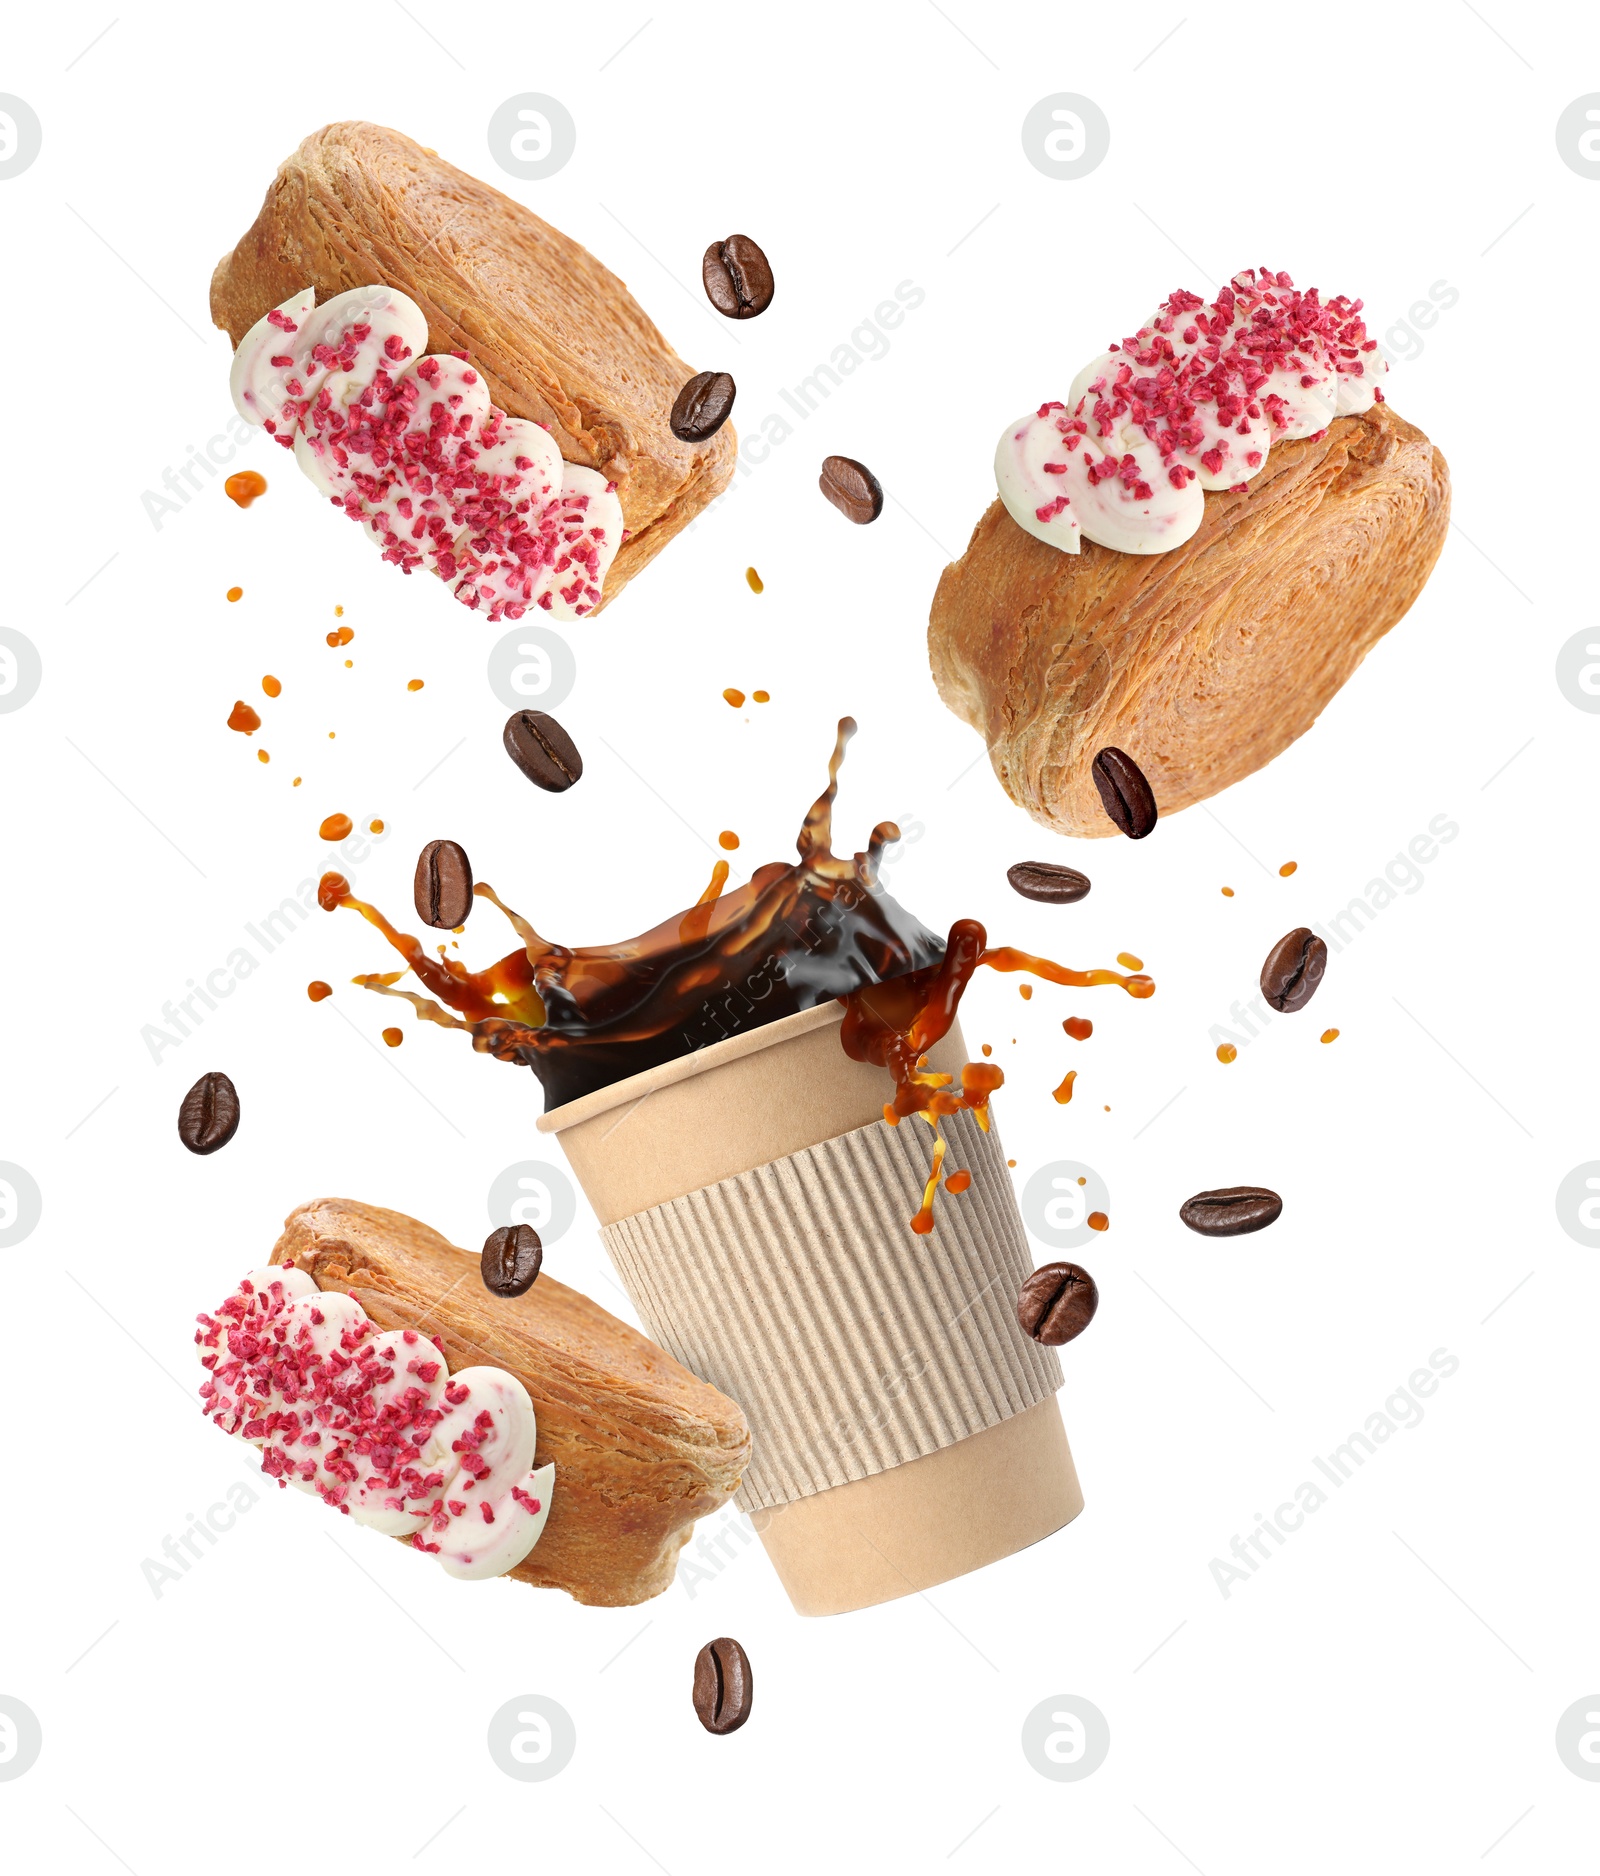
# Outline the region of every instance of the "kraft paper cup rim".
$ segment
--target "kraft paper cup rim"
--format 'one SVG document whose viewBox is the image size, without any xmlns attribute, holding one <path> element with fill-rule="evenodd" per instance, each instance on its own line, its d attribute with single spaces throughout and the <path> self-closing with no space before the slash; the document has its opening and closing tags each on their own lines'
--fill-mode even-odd
<svg viewBox="0 0 1600 1876">
<path fill-rule="evenodd" d="M 540 1115 L 535 1124 L 541 1133 L 558 1133 L 617 1108 L 739 1059 L 843 1020 L 843 1005 L 832 999 L 825 1003 L 740 1033 L 687 1055 L 673 1059 L 592 1092 Z"/>
</svg>

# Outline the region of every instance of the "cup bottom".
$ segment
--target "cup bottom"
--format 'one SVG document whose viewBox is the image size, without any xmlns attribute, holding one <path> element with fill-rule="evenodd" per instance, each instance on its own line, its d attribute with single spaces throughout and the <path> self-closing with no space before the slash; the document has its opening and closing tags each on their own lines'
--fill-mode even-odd
<svg viewBox="0 0 1600 1876">
<path fill-rule="evenodd" d="M 797 1613 L 812 1616 L 847 1613 L 925 1590 L 1020 1551 L 1061 1529 L 1078 1515 L 1084 1504 L 1056 1398 L 1051 1397 L 988 1429 L 914 1461 L 754 1515 L 754 1525 Z"/>
</svg>

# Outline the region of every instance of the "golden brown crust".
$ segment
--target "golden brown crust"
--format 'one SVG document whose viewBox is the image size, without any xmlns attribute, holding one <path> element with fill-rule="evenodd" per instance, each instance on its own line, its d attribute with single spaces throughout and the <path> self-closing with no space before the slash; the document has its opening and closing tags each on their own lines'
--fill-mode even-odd
<svg viewBox="0 0 1600 1876">
<path fill-rule="evenodd" d="M 1373 645 L 1410 608 L 1437 559 L 1448 527 L 1450 479 L 1441 453 L 1386 405 L 1335 421 L 1321 438 L 1274 444 L 1266 467 L 1244 493 L 1207 493 L 1202 527 L 1188 543 L 1166 554 L 1134 557 L 1084 541 L 1080 555 L 1067 555 L 1025 533 L 997 500 L 980 521 L 962 560 L 946 568 L 934 597 L 929 628 L 930 661 L 942 700 L 989 743 L 992 766 L 1008 794 L 1036 820 L 1062 833 L 1093 837 L 1116 833 L 1094 786 L 1090 765 L 1099 748 L 1120 747 L 1144 769 L 1162 815 L 1204 799 L 1263 766 L 1305 732 Z"/>
<path fill-rule="evenodd" d="M 323 1288 L 348 1292 L 383 1329 L 414 1327 L 441 1339 L 451 1371 L 478 1363 L 501 1367 L 518 1376 L 532 1397 L 538 1424 L 536 1464 L 555 1463 L 555 1487 L 544 1535 L 512 1576 L 529 1583 L 566 1589 L 581 1604 L 636 1604 L 666 1589 L 694 1521 L 727 1503 L 748 1461 L 751 1441 L 740 1408 L 630 1327 L 545 1273 L 521 1299 L 498 1298 L 482 1284 L 477 1256 L 454 1247 L 430 1228 L 400 1213 L 334 1197 L 308 1202 L 291 1213 L 270 1261 L 292 1260 Z"/>
<path fill-rule="evenodd" d="M 581 246 L 528 210 L 393 130 L 358 122 L 329 125 L 308 137 L 280 168 L 253 226 L 215 269 L 211 287 L 211 316 L 236 344 L 267 311 L 310 283 L 321 301 L 354 286 L 383 283 L 409 294 L 428 318 L 430 350 L 469 350 L 498 407 L 549 427 L 565 459 L 595 467 L 616 482 L 628 533 L 605 580 L 606 602 L 724 487 L 733 473 L 737 444 L 731 424 L 700 445 L 682 442 L 667 427 L 673 401 L 696 369 L 679 358 L 620 281 Z"/>
</svg>

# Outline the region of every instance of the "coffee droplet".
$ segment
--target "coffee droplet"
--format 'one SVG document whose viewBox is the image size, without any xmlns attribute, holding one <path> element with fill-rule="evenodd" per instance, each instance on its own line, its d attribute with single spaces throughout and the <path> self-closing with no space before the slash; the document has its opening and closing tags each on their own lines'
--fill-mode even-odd
<svg viewBox="0 0 1600 1876">
<path fill-rule="evenodd" d="M 1024 1000 L 1031 1000 L 1033 993 L 1033 986 L 1028 983 L 1023 983 L 1018 986 L 1020 997 Z"/>
<path fill-rule="evenodd" d="M 243 597 L 243 587 L 234 586 L 227 589 L 225 597 L 229 603 L 236 603 Z"/>
<path fill-rule="evenodd" d="M 318 904 L 323 910 L 331 912 L 337 908 L 350 892 L 349 882 L 342 874 L 330 871 L 322 876 L 318 884 L 317 893 Z"/>
<path fill-rule="evenodd" d="M 1216 1046 L 1216 1059 L 1223 1064 L 1230 1064 L 1237 1059 L 1237 1048 L 1231 1044 L 1226 1043 Z"/>
<path fill-rule="evenodd" d="M 1329 1028 L 1322 1033 L 1320 1040 L 1323 1044 L 1327 1044 L 1337 1039 L 1341 1033 L 1338 1028 Z"/>
<path fill-rule="evenodd" d="M 1233 888 L 1225 885 L 1220 889 L 1222 896 L 1231 898 L 1235 896 Z"/>
<path fill-rule="evenodd" d="M 1108 1216 L 1104 1212 L 1098 1211 L 1091 1211 L 1088 1215 L 1086 1221 L 1089 1228 L 1098 1232 L 1103 1232 L 1108 1228 L 1109 1222 Z"/>
<path fill-rule="evenodd" d="M 391 1026 L 382 1030 L 382 1039 L 388 1047 L 393 1048 L 400 1047 L 404 1039 L 404 1032 L 398 1027 Z"/>
<path fill-rule="evenodd" d="M 972 1173 L 968 1170 L 963 1169 L 952 1173 L 945 1179 L 945 1189 L 952 1194 L 958 1195 L 970 1188 L 972 1181 Z"/>
<path fill-rule="evenodd" d="M 1288 877 L 1294 874 L 1297 869 L 1297 862 L 1292 860 L 1286 862 L 1280 866 L 1279 873 L 1280 877 Z"/>
<path fill-rule="evenodd" d="M 722 693 L 724 700 L 732 707 L 736 709 L 741 707 L 746 700 L 744 692 L 735 688 L 725 688 Z"/>
<path fill-rule="evenodd" d="M 376 836 L 383 834 L 385 827 L 385 822 L 381 819 L 374 819 L 369 824 L 369 832 Z"/>
<path fill-rule="evenodd" d="M 332 987 L 326 981 L 314 980 L 307 985 L 307 997 L 315 1004 L 332 996 Z"/>
<path fill-rule="evenodd" d="M 751 693 L 751 700 L 757 704 L 764 704 L 770 701 L 770 693 L 765 690 L 756 690 Z"/>
<path fill-rule="evenodd" d="M 413 678 L 407 682 L 407 691 L 412 692 L 419 691 L 424 688 L 424 680 L 417 678 Z"/>
<path fill-rule="evenodd" d="M 1053 1098 L 1059 1104 L 1065 1105 L 1071 1101 L 1077 1070 L 1069 1070 L 1063 1080 L 1053 1092 Z"/>
<path fill-rule="evenodd" d="M 696 1657 L 691 1698 L 698 1718 L 708 1732 L 719 1735 L 730 1733 L 743 1726 L 750 1716 L 753 1693 L 753 1679 L 749 1659 L 743 1647 L 733 1638 L 721 1637 L 705 1645 Z"/>
<path fill-rule="evenodd" d="M 248 735 L 252 734 L 261 726 L 261 719 L 252 706 L 242 700 L 237 700 L 227 720 L 227 725 L 230 729 Z"/>
<path fill-rule="evenodd" d="M 1142 971 L 1144 967 L 1142 959 L 1128 952 L 1119 952 L 1116 959 L 1125 969 L 1136 972 Z"/>
<path fill-rule="evenodd" d="M 764 592 L 764 584 L 758 572 L 754 567 L 750 565 L 745 572 L 745 579 L 751 591 L 757 594 Z"/>
<path fill-rule="evenodd" d="M 281 695 L 282 685 L 277 676 L 265 675 L 261 681 L 261 688 L 266 696 L 275 699 Z"/>
<path fill-rule="evenodd" d="M 268 751 L 262 748 L 257 751 L 258 762 L 265 764 L 270 762 L 270 755 Z"/>
<path fill-rule="evenodd" d="M 353 822 L 347 814 L 336 813 L 324 819 L 319 828 L 320 837 L 326 842 L 338 842 L 349 836 L 353 830 Z"/>
<path fill-rule="evenodd" d="M 1067 1035 L 1075 1040 L 1086 1041 L 1093 1033 L 1092 1020 L 1078 1017 L 1070 1017 L 1063 1020 L 1062 1027 Z"/>
<path fill-rule="evenodd" d="M 730 830 L 723 830 L 718 837 L 719 845 L 726 851 L 736 850 L 740 845 L 739 835 Z"/>
<path fill-rule="evenodd" d="M 239 508 L 248 508 L 254 500 L 265 493 L 268 487 L 265 477 L 255 470 L 237 472 L 225 479 L 224 492 Z"/>
</svg>

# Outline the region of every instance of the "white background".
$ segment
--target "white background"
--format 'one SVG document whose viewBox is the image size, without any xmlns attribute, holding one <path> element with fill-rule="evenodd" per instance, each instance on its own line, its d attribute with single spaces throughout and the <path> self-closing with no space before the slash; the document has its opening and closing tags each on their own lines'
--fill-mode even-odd
<svg viewBox="0 0 1600 1876">
<path fill-rule="evenodd" d="M 1591 387 L 1597 188 L 1557 159 L 1556 116 L 1600 80 L 1600 32 L 1549 6 L 1409 5 L 1291 15 L 959 4 L 435 9 L 264 11 L 29 7 L 9 28 L 0 84 L 39 113 L 44 153 L 0 190 L 6 273 L 5 611 L 44 658 L 39 695 L 0 723 L 7 1031 L 0 1153 L 39 1182 L 44 1222 L 0 1258 L 6 1494 L 0 1688 L 40 1716 L 44 1754 L 0 1799 L 8 1864 L 96 1872 L 438 1867 L 463 1859 L 634 1873 L 750 1857 L 767 1869 L 1201 1869 L 1550 1871 L 1591 1853 L 1599 1794 L 1557 1758 L 1557 1717 L 1598 1687 L 1593 1462 L 1595 1256 L 1557 1226 L 1556 1184 L 1593 1156 L 1593 719 L 1557 690 L 1556 650 L 1593 621 Z M 353 874 L 361 891 L 404 913 L 418 844 L 448 834 L 541 930 L 577 944 L 638 931 L 698 893 L 726 826 L 745 866 L 787 856 L 842 711 L 860 718 L 838 815 L 847 850 L 886 814 L 924 830 L 891 867 L 893 892 L 935 927 L 974 914 L 1006 940 L 1085 966 L 1134 950 L 1160 984 L 1153 1002 L 980 980 L 964 1019 L 1008 1070 L 999 1123 L 1020 1173 L 1071 1156 L 1108 1181 L 1112 1227 L 1085 1252 L 1103 1296 L 1061 1395 L 1089 1507 L 1047 1544 L 926 1596 L 822 1623 L 795 1618 L 757 1546 L 640 1609 L 594 1610 L 511 1583 L 464 1586 L 291 1494 L 270 1493 L 158 1600 L 140 1564 L 248 1470 L 194 1408 L 191 1321 L 264 1256 L 294 1203 L 337 1192 L 409 1211 L 475 1247 L 494 1175 L 546 1146 L 533 1081 L 347 985 L 389 958 L 358 920 L 314 915 L 159 1064 L 140 1033 L 328 859 L 317 824 L 335 810 L 391 830 Z M 1449 455 L 1457 524 L 1424 597 L 1301 742 L 1265 771 L 1137 843 L 1061 841 L 1013 809 L 928 680 L 923 634 L 933 584 L 990 499 L 993 437 L 1178 284 L 1202 290 L 1252 262 L 1364 298 L 1397 362 L 1391 400 Z M 320 123 L 364 116 L 398 127 L 530 204 L 617 269 L 694 367 L 732 370 L 745 435 L 906 280 L 927 296 L 897 332 L 599 620 L 570 630 L 581 676 L 560 714 L 587 757 L 578 791 L 542 796 L 505 759 L 484 660 L 497 631 L 363 548 L 264 441 L 240 454 L 272 487 L 245 513 L 213 481 L 156 529 L 140 497 L 227 423 L 227 340 L 208 324 L 209 272 L 249 224 L 278 161 Z M 1217 1064 L 1211 1038 L 1281 932 L 1339 911 L 1440 814 L 1461 832 L 1332 964 L 1315 1004 Z M 1440 1348 L 1460 1370 L 1251 1580 L 1224 1599 L 1209 1567 Z M 526 89 L 560 97 L 579 125 L 575 159 L 542 184 L 502 176 L 484 142 L 494 106 Z M 1110 158 L 1084 181 L 1050 181 L 1023 159 L 1021 118 L 1056 90 L 1087 92 L 1111 120 Z M 1079 1784 L 1041 1779 L 1019 1749 L 1023 1716 L 1057 1693 L 1094 1701 L 1112 1728 L 1106 1764 Z M 577 1755 L 550 1783 L 511 1782 L 484 1750 L 489 1714 L 536 1691 L 574 1716 Z M 772 310 L 737 327 L 710 312 L 696 278 L 704 245 L 739 229 L 764 244 L 779 280 Z M 726 1632 L 755 1662 L 756 1717 L 732 1738 L 706 1736 L 688 1704 L 694 1651 Z M 1287 1201 L 1270 1232 L 1212 1244 L 1175 1218 L 1192 1190 L 1265 1182 Z M 244 1126 L 213 1159 L 184 1153 L 173 1130 L 181 1093 L 213 1066 L 239 1085 Z M 829 451 L 869 461 L 891 495 L 878 525 L 853 529 L 816 492 Z M 1073 862 L 1095 881 L 1078 908 L 1026 904 L 1003 876 L 1022 857 Z M 584 1209 L 546 1266 L 624 1313 Z M 1394 329 L 1443 280 L 1460 296 L 1428 331 Z M 502 938 L 481 906 L 463 944 L 482 959 Z M 235 697 L 266 719 L 251 741 L 224 727 Z M 769 688 L 771 704 L 731 711 L 722 688 Z M 1075 1063 L 1078 1099 L 1061 1110 L 1047 1091 Z M 336 603 L 355 642 L 329 651 Z"/>
</svg>

